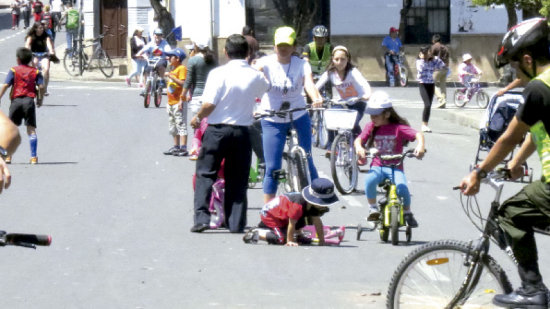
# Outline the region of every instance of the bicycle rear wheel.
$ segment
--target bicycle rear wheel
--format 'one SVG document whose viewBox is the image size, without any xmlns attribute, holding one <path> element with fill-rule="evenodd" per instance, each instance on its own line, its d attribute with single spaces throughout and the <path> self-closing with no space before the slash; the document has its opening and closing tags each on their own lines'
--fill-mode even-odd
<svg viewBox="0 0 550 309">
<path fill-rule="evenodd" d="M 420 308 L 425 309 L 446 307 L 461 287 L 470 269 L 465 264 L 465 259 L 470 251 L 469 243 L 455 240 L 440 240 L 423 245 L 412 252 L 404 259 L 393 274 L 388 291 L 386 302 L 387 308 L 397 309 L 402 308 Z M 466 302 L 459 308 L 498 308 L 492 305 L 492 299 L 497 294 L 512 292 L 512 287 L 504 271 L 490 255 L 481 256 L 482 270 L 481 277 Z"/>
<path fill-rule="evenodd" d="M 466 94 L 462 91 L 460 89 L 456 89 L 453 96 L 454 98 L 454 102 L 455 106 L 459 107 L 463 107 L 466 103 Z"/>
<path fill-rule="evenodd" d="M 479 90 L 476 95 L 476 99 L 477 103 L 480 108 L 486 108 L 489 102 L 489 97 L 485 91 L 481 90 Z"/>
<path fill-rule="evenodd" d="M 162 88 L 157 81 L 157 85 L 154 92 L 154 103 L 157 108 L 160 107 L 162 100 Z"/>
<path fill-rule="evenodd" d="M 407 70 L 404 66 L 400 66 L 399 75 L 399 79 L 398 79 L 401 86 L 404 87 L 407 85 L 408 81 Z"/>
<path fill-rule="evenodd" d="M 337 189 L 341 194 L 349 194 L 353 192 L 357 184 L 358 178 L 358 169 L 356 155 L 353 146 L 349 141 L 349 137 L 345 134 L 338 134 L 334 140 L 331 149 L 330 165 L 332 178 Z"/>
<path fill-rule="evenodd" d="M 69 51 L 64 54 L 63 62 L 64 68 L 67 73 L 68 74 L 72 76 L 77 76 L 81 75 L 81 73 L 79 67 L 79 53 L 75 51 Z"/>
<path fill-rule="evenodd" d="M 101 50 L 98 54 L 98 65 L 100 70 L 105 76 L 105 77 L 109 78 L 113 76 L 114 70 L 113 64 L 110 58 L 106 52 L 104 51 L 106 50 Z"/>
</svg>

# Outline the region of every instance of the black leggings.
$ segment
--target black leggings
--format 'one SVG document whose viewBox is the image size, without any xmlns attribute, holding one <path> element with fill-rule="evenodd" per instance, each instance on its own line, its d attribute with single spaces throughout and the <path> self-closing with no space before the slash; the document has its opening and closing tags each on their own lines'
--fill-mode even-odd
<svg viewBox="0 0 550 309">
<path fill-rule="evenodd" d="M 424 103 L 424 108 L 422 117 L 422 121 L 426 123 L 428 123 L 430 116 L 432 101 L 434 96 L 434 92 L 435 88 L 433 83 L 428 84 L 424 83 L 419 83 L 419 88 L 421 97 Z"/>
</svg>

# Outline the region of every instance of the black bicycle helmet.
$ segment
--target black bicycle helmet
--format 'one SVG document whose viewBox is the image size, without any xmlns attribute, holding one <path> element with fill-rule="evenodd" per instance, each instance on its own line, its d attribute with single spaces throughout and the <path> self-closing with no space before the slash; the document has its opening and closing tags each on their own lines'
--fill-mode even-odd
<svg viewBox="0 0 550 309">
<path fill-rule="evenodd" d="M 545 18 L 533 18 L 524 21 L 512 27 L 505 35 L 499 47 L 499 49 L 495 56 L 495 65 L 498 69 L 507 64 L 517 56 L 523 50 L 531 46 L 536 45 L 541 42 L 547 42 L 548 40 L 549 29 L 547 21 Z"/>
<path fill-rule="evenodd" d="M 313 28 L 312 33 L 314 37 L 327 37 L 328 35 L 328 30 L 325 26 L 321 25 L 318 25 Z"/>
</svg>

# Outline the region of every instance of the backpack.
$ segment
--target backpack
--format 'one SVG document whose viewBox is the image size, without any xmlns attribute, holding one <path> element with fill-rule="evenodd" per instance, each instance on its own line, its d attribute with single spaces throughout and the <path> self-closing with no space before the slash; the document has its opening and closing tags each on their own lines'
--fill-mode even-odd
<svg viewBox="0 0 550 309">
<path fill-rule="evenodd" d="M 53 21 L 52 17 L 50 13 L 47 13 L 42 15 L 42 20 L 45 20 L 47 23 L 47 29 L 52 29 L 53 27 Z"/>
<path fill-rule="evenodd" d="M 68 9 L 67 16 L 66 29 L 76 29 L 78 28 L 79 20 L 79 12 L 75 9 L 70 9 L 69 11 Z"/>
</svg>

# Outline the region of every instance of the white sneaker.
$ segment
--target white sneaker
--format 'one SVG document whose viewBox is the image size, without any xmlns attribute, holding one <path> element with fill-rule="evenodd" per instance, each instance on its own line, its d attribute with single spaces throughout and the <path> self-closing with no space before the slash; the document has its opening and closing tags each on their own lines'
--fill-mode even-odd
<svg viewBox="0 0 550 309">
<path fill-rule="evenodd" d="M 370 207 L 369 212 L 369 216 L 367 217 L 367 221 L 377 221 L 380 217 L 380 209 L 377 207 Z"/>
<path fill-rule="evenodd" d="M 432 132 L 432 131 L 428 126 L 424 125 L 422 125 L 421 130 L 423 132 Z"/>
</svg>

